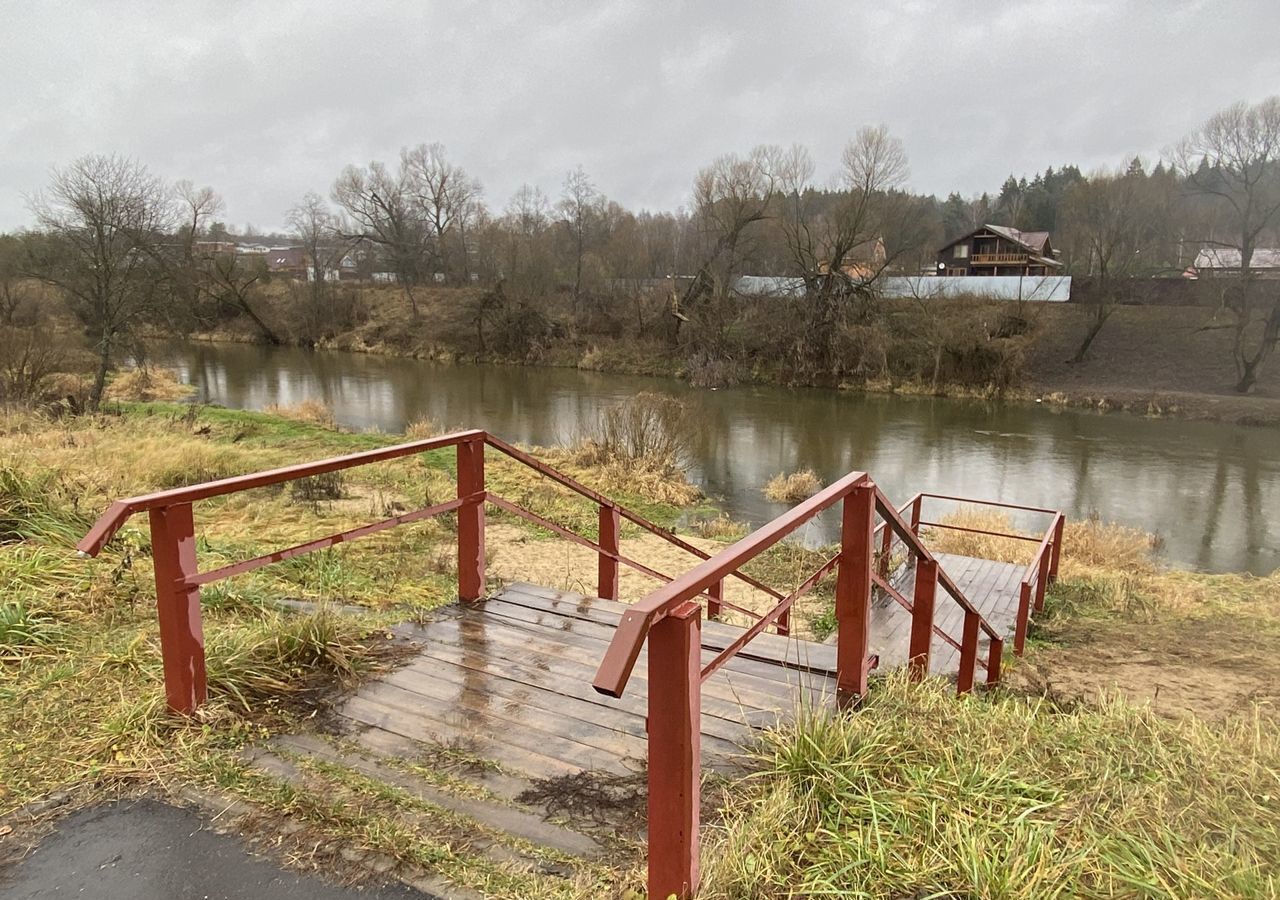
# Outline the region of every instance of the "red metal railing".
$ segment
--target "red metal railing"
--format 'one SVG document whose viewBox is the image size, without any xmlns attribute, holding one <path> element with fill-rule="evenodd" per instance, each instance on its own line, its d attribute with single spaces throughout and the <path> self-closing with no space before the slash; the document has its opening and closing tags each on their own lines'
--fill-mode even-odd
<svg viewBox="0 0 1280 900">
<path fill-rule="evenodd" d="M 1032 611 L 1043 609 L 1046 587 L 1057 579 L 1065 521 L 1065 515 L 1058 510 L 987 500 L 977 500 L 924 492 L 916 495 L 911 502 L 913 527 L 937 528 L 1028 542 L 1037 544 L 1037 549 L 1025 568 L 1020 584 L 1014 646 L 1016 655 L 1023 654 Z M 922 521 L 922 505 L 930 499 L 971 506 L 982 506 L 1032 514 L 1048 520 L 1042 536 L 977 528 L 938 521 Z"/>
<path fill-rule="evenodd" d="M 646 642 L 649 656 L 649 896 L 691 897 L 697 886 L 701 684 L 769 626 L 785 635 L 792 605 L 832 572 L 836 572 L 836 687 L 842 703 L 864 697 L 875 660 L 869 653 L 872 589 L 884 591 L 912 614 L 909 654 L 912 678 L 926 674 L 934 635 L 961 652 L 957 691 L 971 690 L 978 664 L 984 667 L 988 685 L 998 682 L 1004 639 L 970 603 L 920 539 L 920 527 L 952 527 L 920 521 L 924 493 L 897 510 L 864 472 L 852 472 L 756 531 L 713 556 L 526 453 L 483 431 L 471 430 L 364 452 L 115 501 L 77 546 L 83 554 L 96 555 L 132 514 L 149 513 L 166 693 L 171 710 L 190 714 L 207 698 L 199 587 L 295 556 L 449 512 L 458 513 L 458 593 L 461 600 L 477 600 L 485 595 L 485 506 L 489 503 L 598 553 L 598 596 L 616 600 L 622 564 L 665 583 L 626 611 L 592 682 L 597 691 L 620 697 Z M 192 505 L 198 501 L 340 470 L 403 458 L 449 447 L 456 447 L 457 493 L 454 499 L 211 570 L 199 572 Z M 490 447 L 599 506 L 599 539 L 595 542 L 486 489 L 484 448 Z M 743 566 L 821 512 L 841 503 L 840 549 L 786 595 L 741 571 Z M 618 536 L 624 519 L 701 559 L 692 569 L 675 579 L 620 553 Z M 1045 584 L 1056 576 L 1063 517 L 1048 509 L 1055 517 L 1023 579 L 1019 649 L 1033 595 L 1036 608 L 1042 606 Z M 705 596 L 711 616 L 728 607 L 755 619 L 742 635 L 705 665 L 701 664 L 701 604 Z M 774 598 L 776 604 L 762 615 L 724 600 L 724 580 L 734 577 Z M 947 635 L 933 620 L 938 587 L 964 610 L 962 636 Z M 909 600 L 891 583 L 890 562 L 899 544 L 915 569 L 913 596 Z M 986 660 L 977 658 L 981 631 L 990 639 Z"/>
<path fill-rule="evenodd" d="M 649 652 L 648 709 L 649 897 L 692 897 L 698 886 L 698 838 L 700 799 L 701 684 L 832 571 L 836 571 L 836 684 L 838 701 L 845 704 L 865 696 L 874 659 L 869 652 L 872 586 L 880 587 L 912 614 L 909 654 L 911 676 L 919 680 L 928 670 L 932 638 L 936 634 L 961 652 L 957 689 L 962 694 L 972 689 L 977 665 L 983 665 L 989 685 L 998 682 L 1004 638 L 973 606 L 919 538 L 917 513 L 909 524 L 865 473 L 854 471 L 656 591 L 625 611 L 593 681 L 596 691 L 620 698 L 646 643 Z M 842 504 L 840 549 L 705 666 L 701 662 L 700 597 L 717 588 L 724 578 L 838 502 Z M 911 601 L 891 584 L 888 572 L 895 539 L 901 542 L 916 570 Z M 963 608 L 963 632 L 959 640 L 943 632 L 933 621 L 937 587 Z M 985 662 L 978 659 L 980 632 L 988 634 L 989 650 Z M 879 535 L 879 567 L 873 552 Z"/>
<path fill-rule="evenodd" d="M 169 707 L 179 713 L 191 713 L 207 699 L 204 644 L 199 603 L 200 587 L 274 563 L 396 527 L 454 511 L 458 516 L 458 591 L 461 599 L 478 600 L 485 593 L 484 548 L 485 504 L 492 504 L 598 553 L 598 596 L 609 599 L 618 599 L 620 566 L 624 565 L 662 582 L 672 578 L 619 552 L 620 524 L 624 519 L 701 559 L 709 557 L 706 552 L 519 449 L 483 431 L 473 430 L 114 501 L 77 546 L 82 554 L 96 556 L 130 516 L 144 512 L 149 514 L 166 691 Z M 201 573 L 197 565 L 193 504 L 199 501 L 360 466 L 390 461 L 450 447 L 456 447 L 457 498 Z M 487 446 L 532 469 L 599 506 L 599 540 L 595 542 L 486 489 L 484 451 Z M 716 615 L 725 607 L 755 618 L 756 613 L 722 599 L 718 590 L 708 593 L 709 609 Z M 781 593 L 745 573 L 735 571 L 728 574 L 780 600 Z M 787 634 L 789 614 L 785 613 L 772 621 L 778 633 Z"/>
</svg>

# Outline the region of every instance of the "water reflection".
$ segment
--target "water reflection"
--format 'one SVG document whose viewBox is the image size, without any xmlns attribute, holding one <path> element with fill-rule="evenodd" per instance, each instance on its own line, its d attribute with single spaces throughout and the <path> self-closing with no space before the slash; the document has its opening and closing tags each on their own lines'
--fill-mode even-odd
<svg viewBox="0 0 1280 900">
<path fill-rule="evenodd" d="M 1268 572 L 1280 564 L 1280 543 L 1273 520 L 1280 506 L 1280 431 L 971 401 L 852 395 L 831 391 L 752 386 L 705 392 L 673 380 L 615 376 L 573 370 L 494 366 L 449 366 L 404 359 L 240 345 L 176 344 L 155 349 L 156 362 L 178 368 L 199 390 L 199 399 L 247 409 L 317 398 L 326 402 L 345 425 L 396 431 L 424 417 L 445 425 L 485 428 L 511 441 L 548 444 L 571 439 L 588 427 L 602 408 L 643 389 L 664 391 L 691 403 L 700 426 L 693 452 L 693 476 L 735 516 L 759 524 L 784 509 L 763 499 L 759 488 L 775 473 L 809 466 L 828 481 L 856 468 L 870 471 L 891 497 L 904 499 L 919 489 L 1064 508 L 1074 518 L 1090 514 L 1156 531 L 1164 538 L 1166 556 L 1176 564 L 1210 570 Z M 829 537 L 832 522 L 812 526 L 809 539 Z"/>
</svg>

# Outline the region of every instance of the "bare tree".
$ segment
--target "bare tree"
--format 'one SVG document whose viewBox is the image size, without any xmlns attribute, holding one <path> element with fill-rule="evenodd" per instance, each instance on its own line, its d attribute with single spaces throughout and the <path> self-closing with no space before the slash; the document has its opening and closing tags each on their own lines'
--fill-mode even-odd
<svg viewBox="0 0 1280 900">
<path fill-rule="evenodd" d="M 805 286 L 806 302 L 796 357 L 823 371 L 838 367 L 836 340 L 849 310 L 849 300 L 863 299 L 863 311 L 868 312 L 874 285 L 894 259 L 914 249 L 918 229 L 911 227 L 923 211 L 902 189 L 908 173 L 907 155 L 900 141 L 880 126 L 862 128 L 844 149 L 841 169 L 834 179 L 835 201 L 818 214 L 805 201 L 813 168 L 806 155 L 794 149 L 785 155 L 783 169 L 788 200 L 781 215 L 783 231 L 793 264 Z M 900 240 L 892 249 L 885 245 L 885 235 L 891 232 Z"/>
<path fill-rule="evenodd" d="M 689 310 L 705 297 L 728 295 L 746 254 L 754 225 L 769 218 L 778 182 L 775 168 L 778 157 L 775 147 L 759 146 L 744 158 L 734 154 L 723 155 L 697 174 L 694 185 L 695 221 L 703 244 L 700 263 L 678 306 Z"/>
<path fill-rule="evenodd" d="M 576 169 L 567 174 L 560 201 L 557 205 L 561 221 L 568 231 L 574 253 L 574 278 L 572 292 L 573 308 L 575 313 L 579 311 L 584 255 L 595 225 L 601 217 L 603 210 L 603 199 L 580 164 Z"/>
<path fill-rule="evenodd" d="M 456 231 L 465 227 L 464 219 L 473 203 L 479 199 L 482 189 L 478 180 L 470 177 L 463 168 L 448 161 L 443 144 L 434 143 L 401 150 L 401 168 L 408 195 L 428 234 L 427 249 L 432 272 L 439 272 L 450 278 L 457 271 L 451 260 L 450 246 Z"/>
<path fill-rule="evenodd" d="M 28 200 L 31 211 L 49 239 L 31 244 L 37 252 L 30 261 L 33 275 L 63 290 L 69 306 L 91 337 L 98 355 L 98 365 L 88 404 L 95 410 L 100 403 L 113 353 L 141 318 L 153 311 L 160 287 L 153 249 L 160 236 L 172 231 L 170 194 L 161 181 L 139 164 L 123 157 L 90 155 L 79 159 L 64 168 L 54 168 L 49 188 Z"/>
<path fill-rule="evenodd" d="M 1070 186 L 1065 199 L 1064 224 L 1086 256 L 1088 269 L 1097 280 L 1096 302 L 1089 309 L 1089 326 L 1070 362 L 1078 364 L 1085 360 L 1090 347 L 1114 311 L 1124 279 L 1130 278 L 1143 263 L 1143 252 L 1152 248 L 1158 237 L 1158 207 L 1144 177 L 1140 172 L 1100 172 Z"/>
<path fill-rule="evenodd" d="M 1260 238 L 1280 222 L 1280 96 L 1272 96 L 1253 105 L 1240 102 L 1215 114 L 1197 131 L 1184 140 L 1176 152 L 1175 163 L 1191 193 L 1214 198 L 1226 222 L 1226 231 L 1211 244 L 1232 249 L 1239 253 L 1239 286 L 1233 293 L 1229 306 L 1234 316 L 1233 356 L 1238 378 L 1235 390 L 1246 394 L 1257 380 L 1259 370 L 1280 339 L 1280 296 L 1271 290 L 1269 310 L 1263 300 L 1263 286 L 1255 280 L 1251 262 Z"/>
<path fill-rule="evenodd" d="M 202 296 L 206 292 L 204 253 L 198 252 L 198 244 L 213 218 L 225 208 L 221 198 L 211 187 L 196 188 L 190 180 L 181 180 L 174 185 L 176 231 L 170 241 L 153 243 L 151 249 L 158 263 L 165 273 L 170 290 L 177 301 L 166 311 L 171 321 L 180 317 L 180 321 L 191 324 L 199 314 Z"/>
<path fill-rule="evenodd" d="M 8 326 L 30 324 L 27 320 L 36 318 L 35 293 L 26 272 L 26 252 L 21 241 L 16 236 L 0 235 L 0 325 Z"/>
<path fill-rule="evenodd" d="M 353 228 L 343 234 L 351 239 L 375 246 L 390 265 L 405 294 L 415 319 L 420 315 L 414 291 L 422 278 L 426 242 L 428 238 L 427 227 L 418 212 L 413 186 L 403 168 L 394 174 L 381 162 L 373 162 L 366 168 L 348 166 L 340 175 L 332 189 L 332 199 L 344 209 L 354 224 Z"/>
<path fill-rule="evenodd" d="M 268 343 L 278 345 L 282 343 L 281 338 L 254 307 L 254 296 L 258 288 L 267 279 L 268 269 L 265 259 L 259 255 L 218 252 L 206 255 L 203 260 L 203 271 L 208 290 L 219 306 L 247 316 L 259 330 Z"/>
</svg>

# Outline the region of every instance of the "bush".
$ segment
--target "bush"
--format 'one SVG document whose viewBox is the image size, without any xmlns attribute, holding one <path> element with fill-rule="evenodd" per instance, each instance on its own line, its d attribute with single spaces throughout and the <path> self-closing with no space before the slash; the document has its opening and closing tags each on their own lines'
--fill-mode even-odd
<svg viewBox="0 0 1280 900">
<path fill-rule="evenodd" d="M 689 451 L 693 433 L 693 426 L 687 408 L 675 398 L 650 392 L 640 392 L 629 399 L 607 409 L 600 417 L 598 425 L 598 442 L 608 460 L 636 464 L 654 471 L 681 471 Z"/>
<path fill-rule="evenodd" d="M 774 476 L 765 486 L 762 492 L 767 499 L 773 502 L 794 504 L 806 499 L 822 489 L 823 483 L 811 469 L 805 469 L 790 474 L 780 473 Z"/>
<path fill-rule="evenodd" d="M 332 412 L 324 402 L 312 399 L 308 399 L 297 403 L 286 405 L 272 404 L 263 409 L 266 413 L 295 421 L 318 425 L 331 429 L 336 427 L 336 421 Z"/>
</svg>

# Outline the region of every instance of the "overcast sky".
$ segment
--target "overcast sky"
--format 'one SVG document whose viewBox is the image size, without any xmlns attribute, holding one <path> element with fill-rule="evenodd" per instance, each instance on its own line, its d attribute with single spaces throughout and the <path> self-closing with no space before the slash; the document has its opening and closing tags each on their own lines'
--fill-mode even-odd
<svg viewBox="0 0 1280 900">
<path fill-rule="evenodd" d="M 119 152 L 136 158 L 166 178 L 211 185 L 225 197 L 227 222 L 271 228 L 308 189 L 326 193 L 344 164 L 394 158 L 402 146 L 436 141 L 483 183 L 489 205 L 499 211 L 526 180 L 556 196 L 567 170 L 581 163 L 605 194 L 632 208 L 673 208 L 685 202 L 695 170 L 718 155 L 762 143 L 807 144 L 823 177 L 834 169 L 842 146 L 863 124 L 883 123 L 907 145 L 913 189 L 934 193 L 995 191 L 1009 172 L 1033 174 L 1051 164 L 1114 165 L 1138 152 L 1151 159 L 1221 106 L 1280 92 L 1280 20 L 1275 0 L 1224 2 L 1093 2 L 933 3 L 595 2 L 507 4 L 433 3 L 41 2 L 0 0 L 0 231 L 29 223 L 24 196 L 45 184 L 50 167 L 90 152 Z"/>
</svg>

